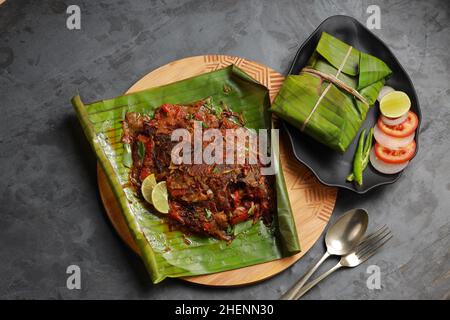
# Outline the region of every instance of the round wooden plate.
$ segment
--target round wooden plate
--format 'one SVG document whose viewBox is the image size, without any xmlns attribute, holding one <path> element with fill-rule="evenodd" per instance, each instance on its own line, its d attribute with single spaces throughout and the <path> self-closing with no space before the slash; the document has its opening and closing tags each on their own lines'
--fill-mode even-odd
<svg viewBox="0 0 450 320">
<path fill-rule="evenodd" d="M 326 226 L 334 207 L 337 195 L 337 188 L 323 186 L 305 166 L 296 161 L 283 136 L 280 147 L 280 154 L 282 166 L 299 236 L 302 252 L 296 255 L 282 259 L 235 270 L 201 276 L 187 277 L 182 279 L 194 283 L 215 286 L 226 286 L 243 285 L 257 282 L 275 275 L 289 267 L 304 255 L 318 239 Z M 132 86 L 126 93 L 131 93 L 181 80 L 233 64 L 240 68 L 269 89 L 272 100 L 278 92 L 284 79 L 282 75 L 263 65 L 238 57 L 218 55 L 206 55 L 186 58 L 169 63 L 149 73 Z M 109 218 L 114 227 L 124 241 L 139 255 L 139 251 L 129 231 L 118 204 L 101 167 L 97 166 L 98 180 L 101 198 Z"/>
</svg>

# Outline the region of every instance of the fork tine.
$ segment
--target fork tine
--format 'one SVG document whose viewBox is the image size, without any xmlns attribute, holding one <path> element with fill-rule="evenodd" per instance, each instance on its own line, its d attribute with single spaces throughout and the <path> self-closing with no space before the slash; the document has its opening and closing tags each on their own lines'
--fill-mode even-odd
<svg viewBox="0 0 450 320">
<path fill-rule="evenodd" d="M 358 257 L 359 261 L 360 264 L 364 262 L 374 255 L 374 254 L 378 252 L 381 247 L 387 242 L 392 239 L 392 237 L 394 236 L 390 235 L 389 236 L 385 238 L 381 241 L 372 247 L 371 247 L 369 251 L 365 252 L 363 255 L 359 256 Z"/>
<path fill-rule="evenodd" d="M 381 239 L 392 232 L 386 227 L 375 235 L 369 238 L 371 239 L 367 240 L 366 240 L 357 247 L 356 250 L 357 253 L 360 252 L 364 251 L 367 248 L 377 242 Z"/>
<path fill-rule="evenodd" d="M 387 227 L 387 225 L 384 225 L 381 227 L 380 228 L 369 235 L 365 236 L 362 240 L 360 244 L 364 243 L 364 242 L 369 240 L 376 236 L 382 232 L 384 232 L 384 231 Z"/>
<path fill-rule="evenodd" d="M 378 252 L 378 249 L 391 239 L 393 236 L 390 234 L 388 237 L 384 238 L 384 240 L 373 246 L 369 252 L 365 253 L 365 255 L 361 257 L 358 257 L 360 261 L 360 264 L 366 261 L 367 260 L 377 252 Z"/>
<path fill-rule="evenodd" d="M 387 232 L 381 235 L 372 241 L 363 248 L 357 250 L 355 254 L 358 256 L 362 256 L 367 252 L 369 251 L 379 243 L 381 242 L 387 237 L 391 236 L 391 232 L 389 231 L 387 231 Z"/>
<path fill-rule="evenodd" d="M 385 228 L 382 232 L 378 233 L 377 235 L 366 241 L 357 247 L 355 251 L 357 252 L 361 252 L 379 241 L 391 233 L 391 229 L 390 231 L 389 228 Z"/>
<path fill-rule="evenodd" d="M 386 231 L 387 227 L 385 224 L 384 226 L 380 228 L 376 231 L 365 237 L 358 245 L 356 249 L 362 248 L 372 241 L 380 236 L 380 234 L 384 233 Z"/>
</svg>

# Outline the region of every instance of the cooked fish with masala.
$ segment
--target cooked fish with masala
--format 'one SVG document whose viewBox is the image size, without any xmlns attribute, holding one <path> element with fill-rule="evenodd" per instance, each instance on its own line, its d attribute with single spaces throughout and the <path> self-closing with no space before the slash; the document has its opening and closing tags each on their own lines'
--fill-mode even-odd
<svg viewBox="0 0 450 320">
<path fill-rule="evenodd" d="M 156 109 L 153 116 L 128 111 L 123 122 L 123 131 L 122 142 L 131 146 L 133 163 L 130 173 L 130 181 L 138 194 L 142 183 L 147 176 L 154 174 L 157 182 L 166 181 L 169 205 L 168 220 L 170 225 L 195 233 L 214 237 L 221 240 L 230 241 L 234 238 L 233 228 L 236 224 L 250 220 L 255 223 L 262 219 L 264 223 L 271 224 L 274 204 L 273 183 L 272 178 L 261 174 L 262 163 L 258 159 L 255 164 L 246 159 L 244 163 L 229 163 L 174 164 L 171 157 L 171 151 L 180 142 L 172 140 L 172 131 L 183 128 L 193 135 L 195 123 L 201 122 L 203 127 L 217 129 L 222 133 L 222 137 L 226 137 L 226 130 L 244 128 L 244 120 L 242 115 L 232 112 L 228 108 L 220 109 L 212 108 L 207 101 L 202 100 L 189 105 L 165 104 Z M 202 141 L 203 148 L 218 141 Z"/>
</svg>

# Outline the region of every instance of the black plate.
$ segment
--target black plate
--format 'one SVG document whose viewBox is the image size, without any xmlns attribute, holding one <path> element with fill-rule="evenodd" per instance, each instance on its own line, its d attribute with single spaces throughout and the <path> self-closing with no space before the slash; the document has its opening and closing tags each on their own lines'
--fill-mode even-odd
<svg viewBox="0 0 450 320">
<path fill-rule="evenodd" d="M 392 69 L 393 73 L 386 84 L 397 90 L 405 91 L 411 99 L 411 110 L 415 112 L 419 119 L 419 126 L 421 121 L 421 113 L 417 96 L 410 78 L 395 56 L 382 41 L 354 18 L 340 15 L 336 15 L 325 19 L 306 41 L 302 45 L 297 53 L 288 74 L 298 74 L 314 51 L 317 45 L 322 32 L 326 32 L 353 46 L 359 50 L 373 55 L 383 60 Z M 351 172 L 354 153 L 358 139 L 354 139 L 352 143 L 343 155 L 317 142 L 283 120 L 282 127 L 289 136 L 295 157 L 309 168 L 323 184 L 348 189 L 358 193 L 364 193 L 375 187 L 395 182 L 402 174 L 387 175 L 379 173 L 369 164 L 364 173 L 362 187 L 346 182 L 347 175 Z M 374 126 L 379 115 L 379 107 L 377 101 L 374 106 L 370 108 L 362 127 L 369 128 Z M 419 127 L 416 131 L 417 154 L 418 148 L 418 141 Z"/>
</svg>

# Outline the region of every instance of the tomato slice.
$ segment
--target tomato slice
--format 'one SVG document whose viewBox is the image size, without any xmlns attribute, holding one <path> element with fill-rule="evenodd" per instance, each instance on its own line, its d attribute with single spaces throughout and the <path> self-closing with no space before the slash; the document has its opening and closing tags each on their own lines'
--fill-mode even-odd
<svg viewBox="0 0 450 320">
<path fill-rule="evenodd" d="M 387 163 L 394 164 L 398 164 L 403 163 L 410 160 L 414 155 L 416 148 L 416 144 L 414 140 L 410 144 L 403 148 L 393 150 L 383 146 L 377 142 L 374 148 L 376 157 L 381 160 Z"/>
<path fill-rule="evenodd" d="M 387 125 L 383 122 L 381 116 L 379 119 L 377 125 L 384 133 L 393 137 L 405 137 L 411 135 L 416 129 L 418 125 L 418 119 L 417 115 L 413 112 L 409 110 L 407 119 L 403 123 L 393 126 Z"/>
</svg>

